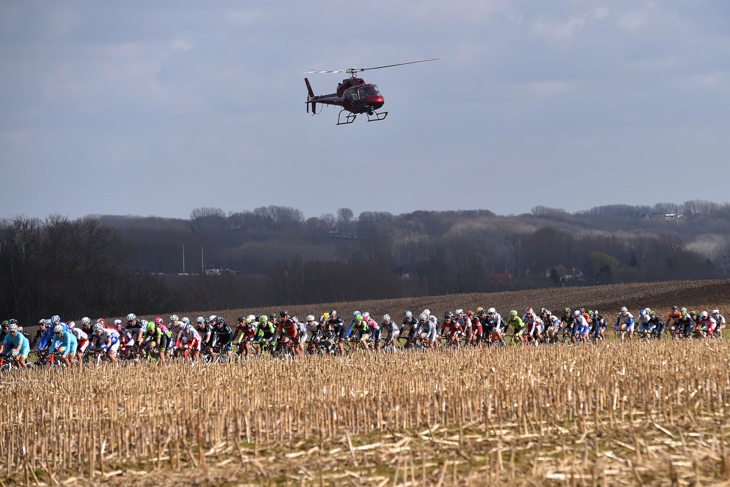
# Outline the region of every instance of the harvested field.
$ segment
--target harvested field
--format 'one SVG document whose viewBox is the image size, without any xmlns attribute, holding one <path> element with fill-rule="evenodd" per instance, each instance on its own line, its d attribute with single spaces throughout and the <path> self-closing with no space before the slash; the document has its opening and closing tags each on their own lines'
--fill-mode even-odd
<svg viewBox="0 0 730 487">
<path fill-rule="evenodd" d="M 605 344 L 597 346 L 558 346 L 350 356 L 345 359 L 314 357 L 291 361 L 254 359 L 241 363 L 203 367 L 178 364 L 166 368 L 149 365 L 42 371 L 4 376 L 0 396 L 5 409 L 0 430 L 3 483 L 63 482 L 132 485 L 268 484 L 293 482 L 302 485 L 384 485 L 388 484 L 463 485 L 489 483 L 519 485 L 620 483 L 654 485 L 718 482 L 730 474 L 730 448 L 726 443 L 730 385 L 730 341 Z"/>
<path fill-rule="evenodd" d="M 605 342 L 598 345 L 447 350 L 390 354 L 357 354 L 346 357 L 307 357 L 286 361 L 255 358 L 232 364 L 198 365 L 181 364 L 40 370 L 0 375 L 0 485 L 137 485 L 141 486 L 234 485 L 434 485 L 715 485 L 730 480 L 729 412 L 730 408 L 730 340 L 666 341 L 646 343 Z M 369 302 L 316 305 L 316 309 L 355 307 L 377 313 L 429 307 L 435 309 L 487 305 L 505 309 L 532 306 L 584 306 L 608 310 L 623 305 L 667 310 L 674 303 L 698 309 L 730 306 L 730 280 L 563 289 Z M 307 307 L 291 307 L 291 312 L 307 313 Z M 249 310 L 217 313 L 234 316 Z"/>
</svg>

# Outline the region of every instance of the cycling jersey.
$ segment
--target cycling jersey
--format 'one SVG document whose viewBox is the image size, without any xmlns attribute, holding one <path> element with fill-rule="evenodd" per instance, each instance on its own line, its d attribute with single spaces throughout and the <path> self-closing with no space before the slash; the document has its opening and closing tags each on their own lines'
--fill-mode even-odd
<svg viewBox="0 0 730 487">
<path fill-rule="evenodd" d="M 520 333 L 523 328 L 525 327 L 525 323 L 517 316 L 511 316 L 507 323 L 507 326 L 512 325 L 513 327 L 514 333 L 516 334 Z"/>
<path fill-rule="evenodd" d="M 299 338 L 299 328 L 297 324 L 293 320 L 289 319 L 281 320 L 278 326 L 278 330 L 285 332 L 288 337 L 293 341 L 297 341 Z"/>
<path fill-rule="evenodd" d="M 16 355 L 20 355 L 24 358 L 28 357 L 30 350 L 30 344 L 28 340 L 22 333 L 18 331 L 13 338 L 12 333 L 5 335 L 3 339 L 3 343 L 5 346 L 4 352 L 9 354 L 13 349 L 20 347 Z"/>
<path fill-rule="evenodd" d="M 201 337 L 198 331 L 193 327 L 187 327 L 180 332 L 177 340 L 176 347 L 178 347 L 182 344 L 189 347 L 194 350 L 200 351 L 201 347 Z"/>
<path fill-rule="evenodd" d="M 61 337 L 55 335 L 48 353 L 53 353 L 54 349 L 62 347 L 63 349 L 63 358 L 70 354 L 72 355 L 76 353 L 78 343 L 74 334 L 69 331 L 64 331 Z"/>
<path fill-rule="evenodd" d="M 120 335 L 118 331 L 108 327 L 104 327 L 101 334 L 96 336 L 97 340 L 101 342 L 100 348 L 101 348 L 105 351 L 115 351 L 119 349 L 120 343 Z"/>
<path fill-rule="evenodd" d="M 85 351 L 89 344 L 88 336 L 86 332 L 78 328 L 74 328 L 71 330 L 77 341 L 77 351 L 81 353 Z"/>
<path fill-rule="evenodd" d="M 620 329 L 621 325 L 626 325 L 627 331 L 633 331 L 635 324 L 634 319 L 632 314 L 628 312 L 624 314 L 622 311 L 618 316 L 615 328 L 618 330 Z"/>
<path fill-rule="evenodd" d="M 267 341 L 275 338 L 276 330 L 274 326 L 271 322 L 267 322 L 264 324 L 259 323 L 256 338 L 257 341 L 261 340 L 265 340 Z"/>
</svg>

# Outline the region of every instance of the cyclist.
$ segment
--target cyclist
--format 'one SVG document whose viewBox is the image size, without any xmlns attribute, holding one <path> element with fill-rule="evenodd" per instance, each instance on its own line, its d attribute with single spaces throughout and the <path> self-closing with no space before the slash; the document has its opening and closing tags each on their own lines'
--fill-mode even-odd
<svg viewBox="0 0 730 487">
<path fill-rule="evenodd" d="M 26 368 L 26 361 L 30 351 L 30 344 L 28 340 L 19 330 L 17 324 L 14 323 L 7 326 L 8 332 L 4 337 L 0 346 L 0 354 L 4 353 L 12 356 L 16 358 L 19 366 L 22 368 Z"/>
<path fill-rule="evenodd" d="M 313 349 L 318 340 L 319 322 L 315 320 L 314 315 L 308 315 L 305 320 L 304 327 L 304 331 L 302 343 L 307 343 L 307 350 L 309 353 L 313 353 Z M 305 341 L 307 337 L 309 337 L 309 341 Z"/>
<path fill-rule="evenodd" d="M 216 321 L 218 317 L 214 317 L 209 323 L 204 317 L 200 316 L 196 320 L 196 329 L 201 337 L 201 349 L 206 349 L 210 348 L 213 344 L 213 325 Z"/>
<path fill-rule="evenodd" d="M 77 357 L 80 362 L 82 361 L 83 355 L 89 345 L 89 336 L 85 331 L 80 328 L 75 326 L 75 323 L 72 321 L 68 323 L 68 325 L 71 333 L 73 334 L 77 341 L 77 348 L 76 353 Z"/>
<path fill-rule="evenodd" d="M 437 344 L 437 331 L 438 321 L 436 317 L 431 314 L 429 309 L 425 309 L 419 317 L 420 325 L 419 335 L 425 340 L 426 348 L 435 348 Z"/>
<path fill-rule="evenodd" d="M 448 337 L 449 344 L 453 346 L 458 346 L 461 336 L 464 332 L 464 330 L 459 322 L 450 311 L 446 311 L 444 315 L 444 319 L 441 325 L 442 327 L 442 334 Z"/>
<path fill-rule="evenodd" d="M 605 332 L 607 328 L 607 320 L 600 314 L 598 310 L 592 310 L 593 332 L 596 340 L 605 340 Z"/>
<path fill-rule="evenodd" d="M 726 327 L 726 322 L 724 317 L 718 309 L 712 310 L 712 316 L 715 320 L 716 324 L 715 333 L 716 338 L 722 338 L 722 330 Z"/>
<path fill-rule="evenodd" d="M 714 335 L 716 326 L 716 322 L 714 318 L 706 311 L 702 311 L 700 315 L 700 322 L 699 320 L 698 328 L 703 338 L 708 337 L 712 338 Z"/>
<path fill-rule="evenodd" d="M 370 328 L 368 324 L 364 319 L 362 315 L 358 315 L 354 317 L 353 329 L 357 334 L 356 342 L 366 350 L 369 348 L 368 343 L 370 336 Z"/>
<path fill-rule="evenodd" d="M 110 327 L 106 327 L 104 320 L 100 320 L 93 326 L 94 342 L 95 340 L 94 348 L 97 357 L 102 353 L 113 363 L 117 363 L 117 358 L 116 354 L 120 346 L 120 337 L 118 331 Z"/>
<path fill-rule="evenodd" d="M 473 325 L 470 318 L 465 314 L 463 309 L 457 309 L 455 312 L 455 320 L 459 325 L 466 339 L 467 344 L 471 343 L 473 336 Z"/>
<path fill-rule="evenodd" d="M 573 314 L 571 308 L 566 307 L 563 314 L 560 316 L 561 323 L 565 333 L 570 337 L 572 343 L 575 343 L 575 332 Z"/>
<path fill-rule="evenodd" d="M 259 321 L 255 340 L 257 347 L 259 353 L 265 350 L 272 351 L 276 341 L 276 333 L 277 331 L 272 322 L 270 322 L 267 315 L 261 314 L 258 320 Z"/>
<path fill-rule="evenodd" d="M 650 316 L 650 321 L 652 329 L 652 334 L 655 339 L 660 340 L 662 335 L 665 330 L 665 323 L 661 320 L 659 316 L 656 312 L 652 310 L 649 314 Z"/>
<path fill-rule="evenodd" d="M 401 329 L 402 334 L 406 335 L 408 332 L 408 341 L 410 345 L 416 337 L 418 332 L 419 324 L 418 320 L 414 317 L 412 311 L 406 311 L 402 322 Z"/>
<path fill-rule="evenodd" d="M 345 355 L 344 347 L 344 343 L 347 339 L 349 334 L 349 327 L 345 325 L 344 321 L 337 316 L 337 311 L 333 309 L 330 313 L 330 317 L 326 323 L 328 328 L 335 332 L 338 338 L 338 346 L 341 355 Z"/>
<path fill-rule="evenodd" d="M 220 353 L 224 353 L 230 361 L 232 354 L 232 344 L 233 332 L 229 326 L 226 323 L 223 317 L 220 316 L 216 318 L 214 330 L 214 339 L 213 346 L 219 347 Z"/>
<path fill-rule="evenodd" d="M 362 314 L 364 321 L 368 324 L 369 328 L 369 332 L 376 352 L 380 351 L 380 344 L 382 336 L 380 325 L 372 318 L 369 312 L 366 312 Z"/>
<path fill-rule="evenodd" d="M 255 337 L 256 333 L 256 326 L 257 320 L 255 315 L 250 315 L 246 317 L 242 316 L 238 316 L 238 324 L 236 328 L 237 339 L 233 339 L 238 343 L 238 354 L 248 356 L 251 352 L 251 343 Z"/>
<path fill-rule="evenodd" d="M 528 307 L 525 313 L 522 318 L 522 320 L 526 327 L 526 333 L 528 337 L 532 337 L 535 342 L 541 342 L 542 340 L 541 332 L 544 326 L 543 321 L 539 318 L 531 307 Z"/>
<path fill-rule="evenodd" d="M 522 343 L 523 333 L 525 329 L 525 324 L 522 319 L 518 316 L 518 312 L 515 310 L 510 310 L 510 316 L 505 327 L 512 325 L 514 334 L 518 339 Z"/>
<path fill-rule="evenodd" d="M 282 310 L 279 314 L 279 318 L 277 326 L 278 328 L 278 332 L 283 344 L 287 344 L 290 343 L 292 351 L 297 355 L 301 355 L 300 336 L 298 324 L 292 320 L 286 310 Z"/>
<path fill-rule="evenodd" d="M 46 347 L 41 347 L 41 342 L 43 338 L 47 331 L 47 326 L 48 321 L 45 319 L 41 319 L 38 324 L 39 328 L 35 333 L 32 341 L 30 345 L 31 349 L 35 349 L 36 345 L 38 345 L 38 351 Z"/>
<path fill-rule="evenodd" d="M 625 306 L 622 307 L 618 316 L 615 328 L 616 330 L 622 332 L 621 337 L 623 341 L 624 337 L 624 333 L 628 332 L 629 341 L 633 338 L 635 323 L 634 318 L 632 314 L 628 312 L 628 310 Z"/>
<path fill-rule="evenodd" d="M 58 349 L 58 353 L 61 353 L 64 363 L 68 366 L 74 363 L 74 360 L 78 343 L 74 335 L 69 330 L 65 329 L 63 325 L 59 324 L 54 327 L 54 339 L 51 344 L 49 351 L 49 353 L 53 353 L 56 348 Z"/>
<path fill-rule="evenodd" d="M 679 323 L 683 315 L 676 305 L 675 304 L 670 312 L 667 317 L 666 326 L 672 336 L 681 335 L 681 331 Z M 686 308 L 682 308 L 682 310 L 686 311 Z"/>
<path fill-rule="evenodd" d="M 494 307 L 487 309 L 487 313 L 484 326 L 484 330 L 485 336 L 489 336 L 491 340 L 495 340 L 500 343 L 504 343 L 503 335 L 506 330 L 506 323 Z"/>
<path fill-rule="evenodd" d="M 193 363 L 197 362 L 201 348 L 201 336 L 192 323 L 190 323 L 188 318 L 184 317 L 181 321 L 185 324 L 177 339 L 176 348 L 180 349 L 182 346 L 183 353 L 186 351 L 190 351 L 189 361 Z"/>
<path fill-rule="evenodd" d="M 558 334 L 560 330 L 561 326 L 561 322 L 559 318 L 553 315 L 552 315 L 551 311 L 543 308 L 545 312 L 541 313 L 541 318 L 546 327 L 547 336 L 549 341 L 554 342 L 558 342 Z"/>
<path fill-rule="evenodd" d="M 162 328 L 163 324 L 163 320 L 160 316 L 151 321 L 147 325 L 143 331 L 143 340 L 139 345 L 146 347 L 152 354 L 156 349 L 161 363 L 164 363 L 164 351 L 167 345 L 163 346 L 163 339 L 166 343 L 167 334 L 164 333 Z"/>
<path fill-rule="evenodd" d="M 699 316 L 696 311 L 690 311 L 689 314 L 690 322 L 685 322 L 687 321 L 681 322 L 684 324 L 683 335 L 686 338 L 691 338 L 694 331 L 699 324 Z"/>
<path fill-rule="evenodd" d="M 395 348 L 395 341 L 398 337 L 400 333 L 398 326 L 391 318 L 389 314 L 385 314 L 383 317 L 383 321 L 381 325 L 381 329 L 386 333 L 386 337 L 384 340 L 386 348 Z"/>
<path fill-rule="evenodd" d="M 574 321 L 573 323 L 574 333 L 578 342 L 586 343 L 587 341 L 589 330 L 589 325 L 583 313 L 579 310 L 575 310 L 573 313 Z"/>
</svg>

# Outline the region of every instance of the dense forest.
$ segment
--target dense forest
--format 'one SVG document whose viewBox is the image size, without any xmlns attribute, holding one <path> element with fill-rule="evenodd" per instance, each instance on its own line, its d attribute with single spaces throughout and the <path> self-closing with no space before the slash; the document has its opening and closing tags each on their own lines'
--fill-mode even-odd
<svg viewBox="0 0 730 487">
<path fill-rule="evenodd" d="M 611 205 L 574 213 L 542 206 L 534 207 L 530 214 L 499 216 L 487 210 L 461 211 L 420 211 L 397 215 L 384 212 L 364 212 L 356 216 L 349 208 L 307 219 L 299 209 L 273 206 L 227 214 L 218 208 L 193 209 L 189 220 L 131 216 L 90 216 L 74 221 L 54 214 L 43 221 L 22 216 L 0 221 L 0 310 L 4 315 L 29 320 L 52 314 L 116 316 L 131 311 L 142 314 L 208 309 L 520 289 L 553 286 L 576 286 L 626 282 L 714 278 L 730 272 L 730 205 L 693 200 L 682 204 L 660 204 L 649 206 Z"/>
</svg>

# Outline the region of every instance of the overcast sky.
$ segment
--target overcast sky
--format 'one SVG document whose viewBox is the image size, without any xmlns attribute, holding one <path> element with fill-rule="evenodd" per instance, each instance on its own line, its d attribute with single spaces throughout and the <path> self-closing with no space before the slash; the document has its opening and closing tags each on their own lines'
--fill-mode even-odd
<svg viewBox="0 0 730 487">
<path fill-rule="evenodd" d="M 235 212 L 273 204 L 300 208 L 308 218 L 349 206 L 354 212 L 468 209 L 486 208 L 500 214 L 522 213 L 539 204 L 574 211 L 604 204 L 647 204 L 704 199 L 724 203 L 730 174 L 730 2 L 718 0 L 672 1 L 508 0 L 442 1 L 431 0 L 313 1 L 63 1 L 3 0 L 0 11 L 0 218 L 20 214 L 43 217 L 55 212 L 74 218 L 90 214 L 130 214 L 188 218 L 192 209 L 205 206 Z M 389 115 L 385 121 L 370 123 L 361 115 L 352 125 L 336 126 L 338 108 L 332 107 L 313 117 L 305 112 L 305 70 L 376 66 L 438 57 L 441 61 L 363 72 L 363 78 L 380 86 Z M 332 93 L 343 74 L 308 74 L 316 93 Z"/>
</svg>

